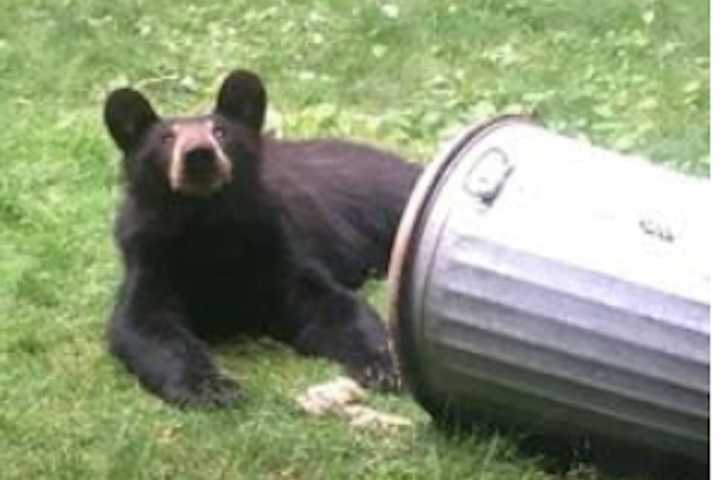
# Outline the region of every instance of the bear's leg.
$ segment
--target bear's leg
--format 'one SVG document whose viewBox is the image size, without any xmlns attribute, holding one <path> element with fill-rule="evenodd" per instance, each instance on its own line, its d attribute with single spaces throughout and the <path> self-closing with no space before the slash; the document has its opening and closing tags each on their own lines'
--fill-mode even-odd
<svg viewBox="0 0 720 480">
<path fill-rule="evenodd" d="M 400 388 L 400 380 L 391 352 L 388 335 L 380 317 L 369 304 L 352 292 L 337 284 L 325 270 L 316 265 L 307 265 L 302 267 L 296 276 L 292 277 L 292 283 L 289 287 L 288 306 L 293 323 L 297 326 L 297 333 L 293 340 L 293 345 L 302 354 L 322 356 L 338 361 L 345 366 L 349 374 L 365 386 L 385 390 L 396 390 Z"/>
<path fill-rule="evenodd" d="M 132 272 L 127 278 L 112 316 L 108 332 L 111 352 L 123 362 L 128 369 L 137 376 L 143 386 L 169 403 L 191 407 L 214 406 L 230 406 L 242 397 L 235 381 L 221 375 L 214 363 L 205 344 L 185 328 L 183 315 L 168 293 L 169 289 L 161 287 L 157 277 L 146 273 Z"/>
</svg>

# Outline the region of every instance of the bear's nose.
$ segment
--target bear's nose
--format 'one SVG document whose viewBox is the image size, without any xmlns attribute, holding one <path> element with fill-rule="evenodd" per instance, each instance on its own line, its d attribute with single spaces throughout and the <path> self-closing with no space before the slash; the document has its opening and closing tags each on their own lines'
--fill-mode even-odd
<svg viewBox="0 0 720 480">
<path fill-rule="evenodd" d="M 185 153 L 185 168 L 189 173 L 205 171 L 214 164 L 215 154 L 212 148 L 201 146 L 203 147 L 195 147 Z"/>
</svg>

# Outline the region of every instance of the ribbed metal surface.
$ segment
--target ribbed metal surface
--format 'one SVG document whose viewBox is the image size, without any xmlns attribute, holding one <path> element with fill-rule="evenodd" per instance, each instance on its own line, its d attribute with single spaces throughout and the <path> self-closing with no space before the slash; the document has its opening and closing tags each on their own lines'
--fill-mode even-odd
<svg viewBox="0 0 720 480">
<path fill-rule="evenodd" d="M 622 157 L 557 135 L 519 119 L 503 119 L 489 125 L 473 128 L 450 144 L 421 180 L 407 209 L 395 246 L 391 268 L 393 322 L 401 362 L 415 396 L 431 411 L 447 405 L 532 427 L 536 430 L 608 437 L 707 459 L 709 429 L 709 297 L 708 233 L 701 213 L 709 203 L 708 182 L 684 177 L 638 159 Z"/>
</svg>

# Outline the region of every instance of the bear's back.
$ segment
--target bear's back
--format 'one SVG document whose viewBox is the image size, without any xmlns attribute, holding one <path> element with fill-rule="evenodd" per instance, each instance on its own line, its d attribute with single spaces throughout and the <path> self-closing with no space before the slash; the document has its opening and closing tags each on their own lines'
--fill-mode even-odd
<svg viewBox="0 0 720 480">
<path fill-rule="evenodd" d="M 338 281 L 351 288 L 358 288 L 369 275 L 385 273 L 396 228 L 405 205 L 421 169 L 418 165 L 408 163 L 396 155 L 361 144 L 337 140 L 319 140 L 296 142 L 278 141 L 270 139 L 265 142 L 264 153 L 263 178 L 270 189 L 279 196 L 292 233 L 301 238 L 308 254 L 320 259 Z"/>
</svg>

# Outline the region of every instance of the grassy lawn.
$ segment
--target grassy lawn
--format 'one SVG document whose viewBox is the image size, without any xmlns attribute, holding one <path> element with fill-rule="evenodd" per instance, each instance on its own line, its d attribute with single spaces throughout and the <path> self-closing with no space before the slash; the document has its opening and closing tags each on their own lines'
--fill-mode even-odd
<svg viewBox="0 0 720 480">
<path fill-rule="evenodd" d="M 312 419 L 297 411 L 292 398 L 308 385 L 334 377 L 340 370 L 327 362 L 302 359 L 283 348 L 266 342 L 244 344 L 218 353 L 222 364 L 245 383 L 249 398 L 244 406 L 233 411 L 181 412 L 145 393 L 103 350 L 103 325 L 118 279 L 118 265 L 109 232 L 117 197 L 117 155 L 100 122 L 102 102 L 110 88 L 131 83 L 146 92 L 162 112 L 200 111 L 211 102 L 220 79 L 237 65 L 256 69 L 266 79 L 271 95 L 273 126 L 285 136 L 343 135 L 383 144 L 423 163 L 430 159 L 445 135 L 475 118 L 508 111 L 536 111 L 553 129 L 583 135 L 602 145 L 646 155 L 689 173 L 705 175 L 709 172 L 709 10 L 708 1 L 634 0 L 476 0 L 468 1 L 286 0 L 280 1 L 0 0 L 0 479 L 194 478 L 341 479 L 345 478 L 610 479 L 590 465 L 579 465 L 565 474 L 549 473 L 541 459 L 519 454 L 516 439 L 482 431 L 474 438 L 452 439 L 440 434 L 408 397 L 372 396 L 372 405 L 412 418 L 416 426 L 394 433 L 358 432 L 335 418 Z M 376 304 L 383 305 L 383 285 L 367 289 Z"/>
</svg>

